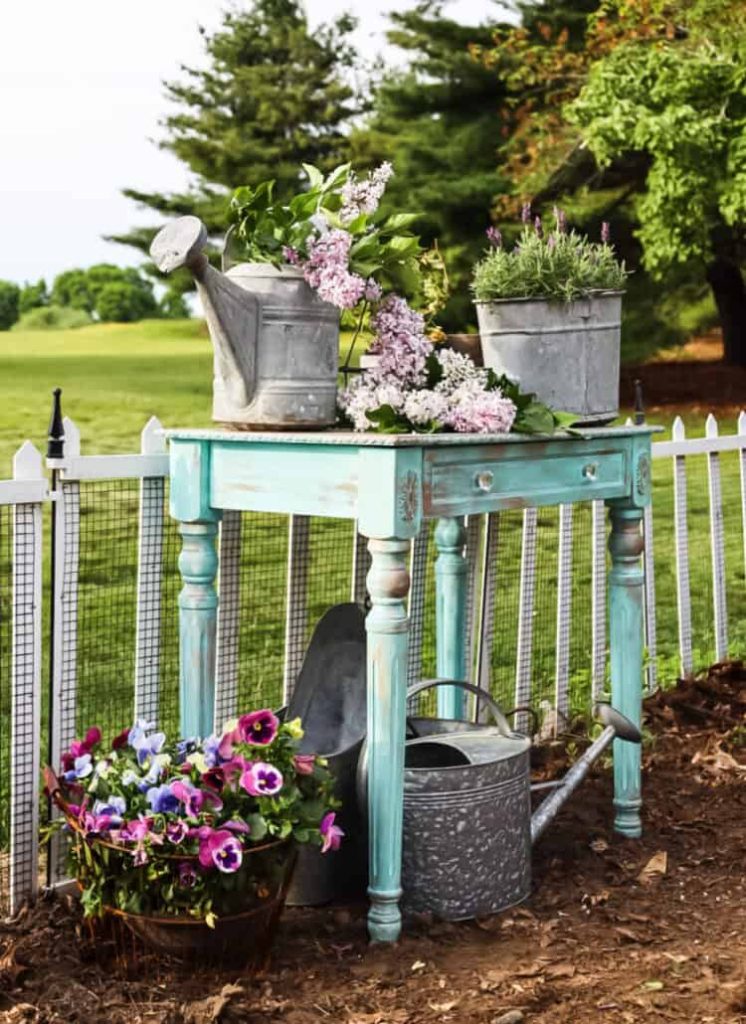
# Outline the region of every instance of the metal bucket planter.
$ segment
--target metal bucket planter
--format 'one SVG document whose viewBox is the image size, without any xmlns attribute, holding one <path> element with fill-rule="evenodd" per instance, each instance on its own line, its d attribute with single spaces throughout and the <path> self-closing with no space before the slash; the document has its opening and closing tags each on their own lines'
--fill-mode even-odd
<svg viewBox="0 0 746 1024">
<path fill-rule="evenodd" d="M 319 298 L 296 267 L 242 262 L 223 274 L 211 267 L 202 251 L 207 241 L 207 230 L 197 217 L 181 217 L 160 231 L 151 245 L 151 254 L 158 268 L 166 273 L 185 265 L 193 272 L 206 317 L 215 352 L 214 366 L 213 419 L 243 428 L 272 429 L 319 428 L 335 424 L 339 328 L 339 310 Z"/>
<path fill-rule="evenodd" d="M 622 292 L 604 292 L 568 303 L 552 302 L 539 299 L 509 299 L 490 302 L 477 302 L 476 306 L 485 366 L 518 380 L 523 391 L 532 392 L 553 410 L 576 413 L 578 423 L 599 424 L 610 422 L 618 415 Z"/>
<path fill-rule="evenodd" d="M 287 719 L 302 718 L 304 732 L 298 751 L 324 756 L 335 781 L 335 794 L 341 805 L 336 817 L 346 835 L 338 852 L 322 854 L 318 848 L 311 845 L 300 847 L 297 866 L 287 898 L 288 905 L 308 906 L 362 897 L 367 885 L 367 835 L 365 814 L 358 808 L 356 797 L 356 774 L 358 761 L 366 730 L 366 638 L 364 613 L 357 604 L 346 603 L 330 608 L 316 626 L 289 704 L 282 713 Z"/>
</svg>

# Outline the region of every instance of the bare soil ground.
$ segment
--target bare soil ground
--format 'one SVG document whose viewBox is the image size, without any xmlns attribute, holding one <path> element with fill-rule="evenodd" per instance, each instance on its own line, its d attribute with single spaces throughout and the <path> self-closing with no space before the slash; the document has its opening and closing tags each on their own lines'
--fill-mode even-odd
<svg viewBox="0 0 746 1024">
<path fill-rule="evenodd" d="M 734 662 L 650 699 L 645 708 L 651 739 L 645 751 L 645 837 L 638 842 L 617 838 L 611 830 L 611 778 L 601 769 L 583 787 L 535 852 L 534 894 L 523 907 L 479 922 L 455 925 L 423 920 L 408 923 L 404 938 L 394 947 L 367 946 L 363 908 L 286 912 L 269 969 L 253 977 L 204 969 L 187 972 L 153 959 L 142 959 L 128 977 L 92 957 L 76 908 L 63 900 L 39 903 L 0 932 L 0 1020 L 5 1024 L 104 1024 L 214 1024 L 312 1024 L 518 1024 L 583 1024 L 587 1022 L 735 1024 L 746 1020 L 746 667 Z"/>
</svg>

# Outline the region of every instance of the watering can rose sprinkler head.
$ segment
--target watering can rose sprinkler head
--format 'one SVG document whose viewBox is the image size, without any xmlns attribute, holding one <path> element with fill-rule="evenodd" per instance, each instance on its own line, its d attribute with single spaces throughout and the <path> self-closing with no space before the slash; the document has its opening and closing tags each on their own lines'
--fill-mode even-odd
<svg viewBox="0 0 746 1024">
<path fill-rule="evenodd" d="M 150 254 L 156 266 L 162 273 L 167 274 L 184 266 L 189 267 L 195 275 L 206 266 L 207 260 L 202 251 L 208 240 L 207 229 L 199 218 L 192 216 L 184 216 L 165 226 L 154 238 L 150 248 Z"/>
</svg>

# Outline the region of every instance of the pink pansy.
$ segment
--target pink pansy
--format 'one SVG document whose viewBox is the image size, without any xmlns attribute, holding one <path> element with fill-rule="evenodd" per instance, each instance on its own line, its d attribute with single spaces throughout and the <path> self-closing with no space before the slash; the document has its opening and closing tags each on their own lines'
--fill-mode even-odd
<svg viewBox="0 0 746 1024">
<path fill-rule="evenodd" d="M 186 814 L 190 817 L 197 817 L 205 805 L 209 805 L 214 810 L 220 810 L 224 804 L 214 791 L 207 789 L 200 789 L 191 784 L 187 779 L 174 781 L 170 787 L 172 794 L 184 804 Z"/>
<path fill-rule="evenodd" d="M 277 735 L 279 727 L 279 720 L 270 709 L 264 709 L 241 716 L 238 723 L 237 730 L 240 741 L 252 745 L 265 746 L 271 744 Z"/>
<path fill-rule="evenodd" d="M 227 829 L 214 830 L 210 829 L 200 829 L 201 834 L 199 853 L 199 861 L 202 867 L 208 868 L 215 867 L 223 873 L 233 873 L 240 868 L 242 861 L 242 848 L 240 840 Z"/>
<path fill-rule="evenodd" d="M 321 852 L 325 853 L 330 850 L 335 851 L 339 849 L 341 841 L 345 834 L 341 827 L 335 824 L 336 815 L 335 812 L 328 812 L 322 819 L 319 830 L 322 837 L 322 843 Z"/>
<path fill-rule="evenodd" d="M 309 754 L 298 754 L 294 756 L 294 762 L 297 773 L 301 775 L 309 775 L 313 774 L 315 763 L 315 755 Z"/>
<path fill-rule="evenodd" d="M 241 786 L 252 796 L 273 796 L 281 791 L 283 784 L 283 776 L 276 768 L 269 764 L 262 762 L 253 762 L 244 772 L 241 777 Z"/>
<path fill-rule="evenodd" d="M 188 833 L 188 827 L 186 823 L 183 819 L 167 823 L 165 834 L 168 841 L 174 844 L 180 844 L 186 837 Z"/>
</svg>

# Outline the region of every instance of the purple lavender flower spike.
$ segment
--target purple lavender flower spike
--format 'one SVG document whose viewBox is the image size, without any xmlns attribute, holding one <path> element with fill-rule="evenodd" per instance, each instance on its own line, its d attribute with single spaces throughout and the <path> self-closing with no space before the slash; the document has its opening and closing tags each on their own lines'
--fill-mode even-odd
<svg viewBox="0 0 746 1024">
<path fill-rule="evenodd" d="M 534 221 L 534 226 L 535 232 L 538 238 L 542 239 L 544 233 L 542 224 L 541 217 L 537 215 Z"/>
<path fill-rule="evenodd" d="M 547 248 L 552 251 L 556 245 L 556 238 L 554 234 L 550 234 L 547 239 Z"/>
<path fill-rule="evenodd" d="M 608 244 L 610 241 L 610 226 L 609 222 L 603 221 L 601 227 L 601 242 L 604 244 Z"/>
<path fill-rule="evenodd" d="M 522 204 L 521 215 L 521 220 L 524 225 L 528 225 L 531 221 L 531 202 L 526 202 Z"/>
<path fill-rule="evenodd" d="M 496 248 L 500 248 L 502 244 L 502 236 L 500 230 L 493 226 L 491 226 L 486 229 L 486 235 L 490 244 Z"/>
</svg>

